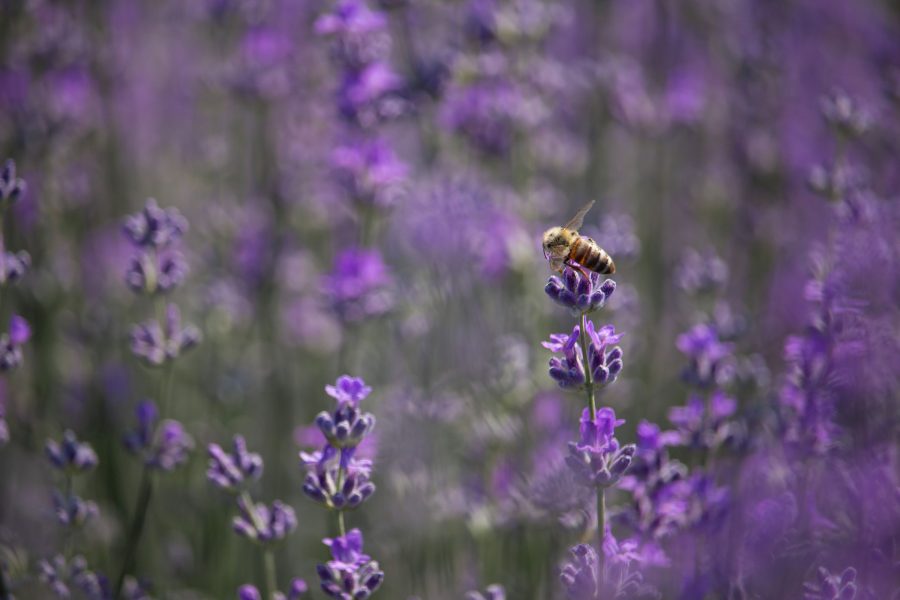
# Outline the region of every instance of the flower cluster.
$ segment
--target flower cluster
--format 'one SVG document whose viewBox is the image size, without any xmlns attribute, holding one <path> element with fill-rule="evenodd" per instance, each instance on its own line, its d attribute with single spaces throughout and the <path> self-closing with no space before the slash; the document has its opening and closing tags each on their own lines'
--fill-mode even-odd
<svg viewBox="0 0 900 600">
<path fill-rule="evenodd" d="M 588 408 L 584 408 L 580 429 L 580 442 L 569 442 L 569 454 L 566 458 L 567 465 L 575 472 L 578 481 L 583 485 L 593 488 L 602 487 L 610 487 L 616 484 L 631 464 L 636 448 L 632 443 L 622 447 L 614 436 L 616 427 L 624 424 L 625 420 L 617 419 L 613 409 L 605 407 L 599 409 L 593 419 Z"/>
<path fill-rule="evenodd" d="M 683 372 L 683 377 L 686 382 L 701 387 L 708 387 L 726 380 L 730 375 L 728 360 L 731 356 L 732 344 L 721 341 L 716 326 L 704 323 L 695 326 L 678 337 L 676 341 L 677 348 L 688 357 L 689 363 Z"/>
<path fill-rule="evenodd" d="M 819 567 L 817 571 L 817 581 L 804 583 L 804 600 L 855 600 L 857 593 L 857 587 L 856 583 L 857 573 L 855 568 L 849 567 L 839 574 L 833 574 L 823 567 Z"/>
<path fill-rule="evenodd" d="M 597 330 L 592 321 L 586 321 L 587 349 L 592 385 L 606 385 L 615 381 L 622 369 L 622 348 L 616 345 L 621 340 L 622 334 L 616 334 L 613 325 L 607 325 Z M 579 341 L 581 329 L 577 324 L 570 334 L 551 334 L 549 341 L 541 343 L 544 347 L 562 356 L 553 356 L 549 362 L 549 374 L 561 388 L 581 388 L 586 382 L 582 350 Z"/>
<path fill-rule="evenodd" d="M 557 303 L 569 309 L 570 313 L 574 316 L 592 312 L 603 307 L 616 288 L 615 282 L 609 278 L 601 282 L 599 274 L 594 272 L 587 275 L 579 269 L 566 267 L 561 277 L 555 275 L 550 277 L 545 287 L 545 293 Z"/>
<path fill-rule="evenodd" d="M 632 564 L 641 561 L 633 542 L 619 542 L 607 531 L 600 552 L 595 547 L 585 544 L 580 544 L 570 549 L 570 558 L 563 566 L 560 573 L 560 579 L 568 600 L 599 600 L 608 598 L 623 599 L 654 599 L 659 597 L 653 588 L 645 583 L 641 572 L 632 570 Z"/>
<path fill-rule="evenodd" d="M 347 248 L 337 255 L 331 273 L 323 277 L 322 286 L 324 294 L 328 299 L 330 304 L 344 322 L 357 322 L 368 318 L 380 316 L 390 311 L 394 304 L 394 297 L 390 289 L 393 279 L 379 251 L 373 249 Z"/>
<path fill-rule="evenodd" d="M 207 477 L 209 481 L 221 488 L 230 491 L 237 491 L 243 487 L 245 480 L 259 479 L 263 472 L 263 460 L 259 454 L 248 452 L 244 436 L 236 435 L 233 439 L 233 449 L 231 453 L 226 452 L 220 445 L 214 443 L 208 444 L 209 466 L 207 472 Z"/>
<path fill-rule="evenodd" d="M 170 419 L 160 421 L 159 411 L 155 403 L 150 400 L 145 400 L 139 404 L 135 411 L 137 423 L 136 427 L 124 437 L 124 442 L 127 449 L 141 458 L 146 468 L 163 471 L 171 471 L 185 463 L 194 445 L 194 441 L 180 422 Z"/>
<path fill-rule="evenodd" d="M 322 541 L 331 549 L 332 559 L 323 564 L 316 565 L 321 584 L 321 588 L 327 596 L 340 600 L 364 600 L 370 597 L 380 586 L 384 578 L 384 573 L 380 569 L 378 563 L 363 553 L 363 537 L 360 529 L 353 529 L 343 536 L 332 539 L 326 538 Z"/>
<path fill-rule="evenodd" d="M 332 509 L 339 510 L 356 508 L 374 493 L 375 485 L 369 480 L 372 468 L 372 461 L 367 459 L 358 459 L 353 456 L 354 448 L 345 448 L 339 449 L 327 444 L 321 452 L 309 453 L 301 453 L 301 460 L 307 468 L 307 474 L 303 486 L 304 493 L 310 498 Z"/>
<path fill-rule="evenodd" d="M 133 326 L 131 332 L 131 352 L 149 366 L 160 366 L 176 359 L 185 351 L 195 347 L 200 341 L 202 337 L 199 330 L 194 325 L 182 325 L 180 312 L 177 306 L 173 304 L 169 304 L 166 309 L 166 318 L 162 326 L 157 320 L 151 320 Z"/>
<path fill-rule="evenodd" d="M 187 266 L 182 255 L 175 247 L 188 228 L 186 220 L 176 208 L 161 209 L 154 199 L 149 199 L 142 211 L 127 218 L 123 227 L 125 235 L 137 250 L 137 254 L 131 259 L 126 275 L 126 283 L 136 293 L 149 295 L 168 292 L 180 284 L 187 273 Z"/>
</svg>

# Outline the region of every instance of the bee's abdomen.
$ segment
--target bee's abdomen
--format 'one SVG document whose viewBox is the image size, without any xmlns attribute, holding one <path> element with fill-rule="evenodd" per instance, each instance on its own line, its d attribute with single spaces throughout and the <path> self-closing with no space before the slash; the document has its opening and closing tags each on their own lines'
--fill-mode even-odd
<svg viewBox="0 0 900 600">
<path fill-rule="evenodd" d="M 609 254 L 598 245 L 590 238 L 579 237 L 573 242 L 569 258 L 583 267 L 589 270 L 602 274 L 610 274 L 615 273 L 615 266 L 613 261 Z"/>
</svg>

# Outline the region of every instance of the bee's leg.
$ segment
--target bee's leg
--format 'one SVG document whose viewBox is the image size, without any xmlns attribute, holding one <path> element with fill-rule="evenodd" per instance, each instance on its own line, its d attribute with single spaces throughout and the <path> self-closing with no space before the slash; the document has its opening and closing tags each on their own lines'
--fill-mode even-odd
<svg viewBox="0 0 900 600">
<path fill-rule="evenodd" d="M 565 265 L 573 269 L 577 270 L 584 276 L 586 280 L 591 281 L 591 271 L 587 270 L 581 265 L 576 262 L 570 260 L 566 260 Z"/>
</svg>

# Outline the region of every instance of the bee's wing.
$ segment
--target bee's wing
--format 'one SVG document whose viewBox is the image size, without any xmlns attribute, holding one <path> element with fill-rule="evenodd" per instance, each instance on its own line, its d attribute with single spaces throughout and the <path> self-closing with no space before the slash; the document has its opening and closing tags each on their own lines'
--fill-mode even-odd
<svg viewBox="0 0 900 600">
<path fill-rule="evenodd" d="M 583 223 L 584 218 L 592 207 L 595 201 L 592 200 L 583 207 L 576 214 L 569 222 L 564 225 L 564 228 L 576 231 L 580 229 Z"/>
</svg>

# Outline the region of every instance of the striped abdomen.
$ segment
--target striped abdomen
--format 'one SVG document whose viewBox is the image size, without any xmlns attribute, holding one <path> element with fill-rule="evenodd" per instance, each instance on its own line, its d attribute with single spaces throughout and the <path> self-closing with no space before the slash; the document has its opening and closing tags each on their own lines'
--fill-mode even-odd
<svg viewBox="0 0 900 600">
<path fill-rule="evenodd" d="M 615 266 L 613 261 L 609 254 L 598 245 L 593 239 L 579 236 L 572 245 L 569 256 L 569 260 L 574 261 L 586 269 L 605 275 L 615 273 Z"/>
</svg>

